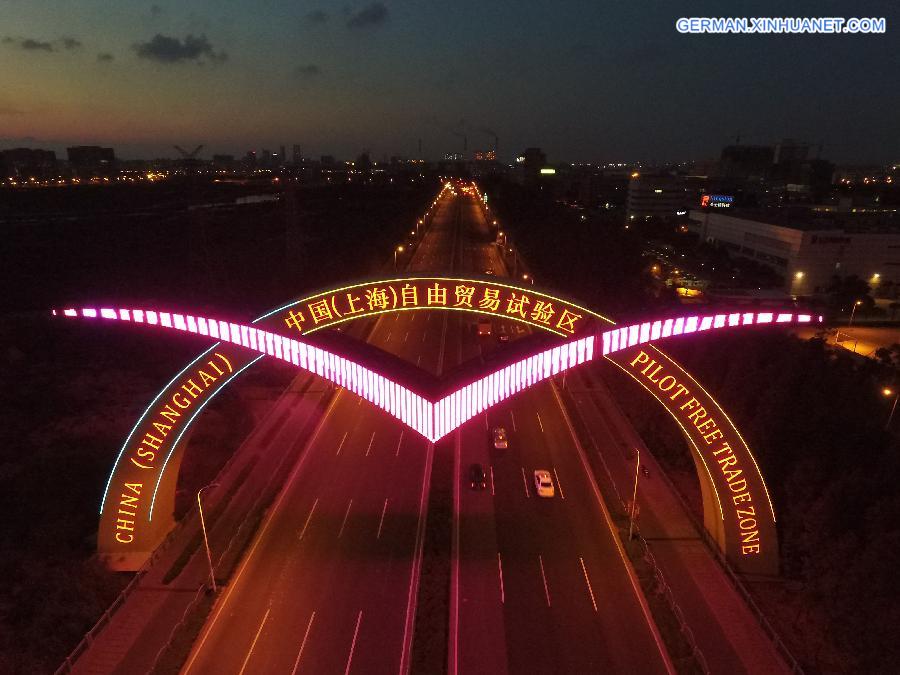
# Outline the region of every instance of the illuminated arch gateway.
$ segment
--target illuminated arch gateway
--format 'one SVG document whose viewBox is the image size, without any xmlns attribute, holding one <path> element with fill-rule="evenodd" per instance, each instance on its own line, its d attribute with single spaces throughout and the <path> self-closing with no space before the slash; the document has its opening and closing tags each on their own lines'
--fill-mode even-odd
<svg viewBox="0 0 900 675">
<path fill-rule="evenodd" d="M 434 442 L 493 405 L 553 375 L 603 356 L 615 363 L 647 389 L 669 411 L 689 439 L 700 479 L 706 527 L 730 562 L 744 573 L 777 574 L 777 543 L 774 514 L 761 473 L 740 434 L 714 399 L 685 371 L 651 343 L 658 340 L 724 328 L 754 325 L 812 322 L 811 315 L 759 313 L 739 313 L 674 318 L 614 328 L 610 320 L 565 299 L 498 281 L 439 277 L 372 280 L 318 293 L 279 307 L 248 324 L 148 308 L 69 308 L 52 311 L 57 316 L 120 321 L 151 328 L 177 330 L 217 341 L 182 370 L 157 395 L 134 426 L 119 453 L 104 492 L 98 536 L 98 552 L 112 569 L 137 570 L 173 527 L 174 492 L 185 443 L 180 442 L 201 410 L 226 384 L 263 356 L 278 358 L 354 392 Z M 304 336 L 349 320 L 390 312 L 422 309 L 467 311 L 520 321 L 561 338 L 534 353 L 516 358 L 460 386 L 436 395 L 363 359 L 349 358 L 307 340 Z"/>
</svg>

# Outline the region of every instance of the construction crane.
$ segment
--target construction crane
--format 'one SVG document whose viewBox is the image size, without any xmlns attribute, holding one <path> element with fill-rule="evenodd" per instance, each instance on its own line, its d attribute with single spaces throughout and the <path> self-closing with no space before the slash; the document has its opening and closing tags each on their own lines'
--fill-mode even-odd
<svg viewBox="0 0 900 675">
<path fill-rule="evenodd" d="M 494 152 L 495 158 L 499 158 L 499 138 L 497 133 L 487 128 L 482 128 L 481 131 L 486 134 L 494 138 Z"/>
<path fill-rule="evenodd" d="M 200 150 L 204 147 L 202 143 L 192 150 L 194 151 L 188 152 L 178 145 L 173 146 L 180 154 L 183 160 L 197 160 L 197 156 Z"/>
</svg>

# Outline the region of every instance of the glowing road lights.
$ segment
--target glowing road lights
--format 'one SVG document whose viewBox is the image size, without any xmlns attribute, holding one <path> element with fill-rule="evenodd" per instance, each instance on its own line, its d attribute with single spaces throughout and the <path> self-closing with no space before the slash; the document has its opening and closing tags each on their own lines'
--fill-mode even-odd
<svg viewBox="0 0 900 675">
<path fill-rule="evenodd" d="M 805 324 L 813 322 L 813 317 L 808 314 L 780 313 L 763 312 L 755 313 L 739 313 L 671 318 L 621 327 L 601 332 L 603 356 L 641 344 L 665 338 L 727 327 L 769 324 Z"/>
<path fill-rule="evenodd" d="M 160 326 L 189 333 L 202 334 L 201 326 L 218 333 L 218 339 L 291 363 L 295 366 L 316 374 L 358 395 L 396 418 L 429 440 L 435 441 L 454 430 L 476 415 L 522 390 L 570 368 L 592 360 L 594 336 L 584 337 L 541 352 L 489 374 L 434 402 L 374 371 L 341 356 L 291 338 L 242 324 L 228 324 L 211 318 L 175 313 L 159 312 Z M 140 309 L 105 309 L 100 312 L 100 318 L 153 325 L 147 318 L 157 316 L 157 312 Z M 64 309 L 63 316 L 73 317 L 98 318 L 96 309 Z"/>
<path fill-rule="evenodd" d="M 349 359 L 294 339 L 246 325 L 222 322 L 211 318 L 141 309 L 84 308 L 80 310 L 69 308 L 62 311 L 62 316 L 106 319 L 153 325 L 215 338 L 285 361 L 316 374 L 359 395 L 432 441 L 439 439 L 476 415 L 520 391 L 576 366 L 594 359 L 594 334 L 540 352 L 489 374 L 434 402 Z M 625 349 L 664 338 L 730 327 L 771 324 L 812 323 L 813 317 L 807 314 L 753 312 L 671 318 L 620 327 L 600 333 L 603 356 Z"/>
</svg>

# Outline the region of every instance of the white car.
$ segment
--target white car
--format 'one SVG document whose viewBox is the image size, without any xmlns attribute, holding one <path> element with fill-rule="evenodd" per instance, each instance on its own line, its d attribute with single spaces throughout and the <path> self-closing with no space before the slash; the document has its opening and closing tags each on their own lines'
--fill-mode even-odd
<svg viewBox="0 0 900 675">
<path fill-rule="evenodd" d="M 493 444 L 495 449 L 508 449 L 508 442 L 506 432 L 503 427 L 495 427 L 493 430 Z"/>
<path fill-rule="evenodd" d="M 555 488 L 549 471 L 545 470 L 534 470 L 534 480 L 536 493 L 540 497 L 551 498 L 555 496 Z"/>
</svg>

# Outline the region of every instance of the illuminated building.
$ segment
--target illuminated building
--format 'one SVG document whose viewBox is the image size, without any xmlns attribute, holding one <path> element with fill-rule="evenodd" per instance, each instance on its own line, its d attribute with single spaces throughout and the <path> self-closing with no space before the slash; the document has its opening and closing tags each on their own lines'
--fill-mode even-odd
<svg viewBox="0 0 900 675">
<path fill-rule="evenodd" d="M 628 185 L 626 216 L 626 223 L 654 218 L 663 219 L 676 217 L 676 212 L 688 209 L 692 193 L 686 181 L 683 177 L 666 174 L 651 174 L 634 172 Z"/>
<path fill-rule="evenodd" d="M 720 245 L 732 255 L 752 259 L 772 269 L 784 278 L 784 290 L 794 296 L 807 296 L 825 293 L 835 276 L 844 277 L 855 275 L 870 285 L 877 294 L 896 295 L 900 281 L 900 229 L 893 213 L 822 214 L 774 209 L 755 211 L 721 210 L 691 210 L 689 229 L 698 233 L 703 241 Z"/>
</svg>

